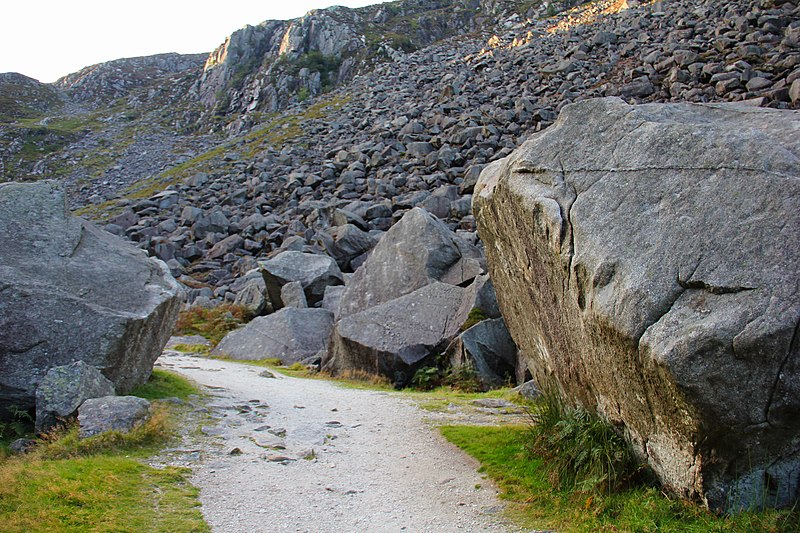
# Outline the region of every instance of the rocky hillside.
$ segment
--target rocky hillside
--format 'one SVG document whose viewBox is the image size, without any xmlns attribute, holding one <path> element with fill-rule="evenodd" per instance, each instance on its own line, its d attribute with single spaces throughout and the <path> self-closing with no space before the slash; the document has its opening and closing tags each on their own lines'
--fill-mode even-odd
<svg viewBox="0 0 800 533">
<path fill-rule="evenodd" d="M 253 267 L 257 258 L 288 246 L 324 250 L 324 243 L 336 238 L 337 224 L 327 215 L 339 207 L 358 217 L 363 231 L 385 231 L 408 209 L 420 205 L 468 235 L 476 230 L 470 207 L 471 190 L 483 166 L 508 154 L 530 134 L 550 125 L 564 104 L 592 97 L 618 95 L 632 102 L 673 101 L 747 101 L 748 105 L 796 108 L 800 91 L 799 7 L 792 3 L 742 1 L 725 3 L 676 1 L 613 12 L 620 2 L 591 3 L 554 19 L 526 19 L 514 14 L 499 25 L 508 28 L 487 40 L 477 36 L 459 36 L 398 57 L 305 105 L 299 105 L 143 183 L 122 198 L 91 208 L 95 216 L 113 215 L 111 229 L 138 242 L 144 248 L 170 262 L 176 274 L 187 275 L 222 299 L 236 298 L 235 278 Z"/>
<path fill-rule="evenodd" d="M 354 9 L 339 6 L 310 12 L 303 18 L 287 21 L 267 21 L 255 26 L 248 26 L 234 33 L 207 58 L 203 74 L 195 88 L 198 97 L 206 106 L 207 114 L 226 115 L 236 112 L 240 116 L 228 127 L 236 132 L 253 123 L 252 112 L 274 112 L 294 101 L 302 101 L 351 80 L 357 74 L 367 72 L 378 63 L 397 59 L 404 54 L 423 48 L 444 38 L 492 29 L 494 18 L 525 10 L 530 2 L 487 0 L 418 0 L 394 2 Z"/>
<path fill-rule="evenodd" d="M 528 10 L 532 3 L 509 0 L 404 0 L 359 9 L 335 8 L 312 11 L 303 18 L 287 21 L 268 21 L 236 31 L 212 54 L 187 55 L 169 54 L 119 60 L 87 67 L 47 85 L 12 73 L 0 82 L 0 181 L 37 179 L 45 175 L 65 178 L 81 203 L 93 196 L 92 182 L 106 194 L 182 161 L 221 141 L 220 132 L 227 136 L 242 133 L 264 121 L 268 115 L 293 105 L 307 105 L 309 100 L 379 65 L 442 39 L 478 31 L 491 35 L 496 16 Z M 150 143 L 142 139 L 145 130 Z"/>
<path fill-rule="evenodd" d="M 475 225 L 470 206 L 472 187 L 485 164 L 503 157 L 533 133 L 549 126 L 565 104 L 593 97 L 619 95 L 631 102 L 676 101 L 744 101 L 755 106 L 796 109 L 800 95 L 800 17 L 796 2 L 779 0 L 633 2 L 601 0 L 553 15 L 562 6 L 524 2 L 455 2 L 426 0 L 391 3 L 358 10 L 320 10 L 292 22 L 268 22 L 236 32 L 200 66 L 201 57 L 168 55 L 126 60 L 85 69 L 50 86 L 16 75 L 4 75 L 4 120 L 0 135 L 4 180 L 63 175 L 76 205 L 91 204 L 84 213 L 112 222 L 110 228 L 170 263 L 174 273 L 205 294 L 228 300 L 237 298 L 236 278 L 255 266 L 256 259 L 288 247 L 324 251 L 338 238 L 338 223 L 328 215 L 342 208 L 373 240 L 414 206 L 422 206 L 474 240 Z M 280 105 L 254 96 L 272 91 L 262 81 L 316 79 L 319 85 L 286 84 L 287 112 L 264 115 Z M 224 139 L 213 133 L 189 133 L 214 110 L 218 124 L 242 133 Z M 384 36 L 403 35 L 411 39 L 408 47 L 365 38 L 367 30 Z M 360 53 L 380 49 L 391 51 L 374 66 Z M 280 63 L 289 77 L 273 76 Z M 229 101 L 220 114 L 220 100 Z"/>
</svg>

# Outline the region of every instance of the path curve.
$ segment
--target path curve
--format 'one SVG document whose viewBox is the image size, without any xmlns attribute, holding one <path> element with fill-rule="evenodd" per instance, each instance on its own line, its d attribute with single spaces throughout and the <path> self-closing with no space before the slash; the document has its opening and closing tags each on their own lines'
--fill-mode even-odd
<svg viewBox="0 0 800 533">
<path fill-rule="evenodd" d="M 175 371 L 210 389 L 212 399 L 206 404 L 209 420 L 203 423 L 202 435 L 186 435 L 183 447 L 168 450 L 164 462 L 189 465 L 194 471 L 192 481 L 199 489 L 204 516 L 215 532 L 496 532 L 512 530 L 501 518 L 502 507 L 492 483 L 476 472 L 479 464 L 443 439 L 437 430 L 423 420 L 423 412 L 412 402 L 384 392 L 350 389 L 330 382 L 284 377 L 250 365 L 167 352 L 158 360 L 158 366 Z"/>
</svg>

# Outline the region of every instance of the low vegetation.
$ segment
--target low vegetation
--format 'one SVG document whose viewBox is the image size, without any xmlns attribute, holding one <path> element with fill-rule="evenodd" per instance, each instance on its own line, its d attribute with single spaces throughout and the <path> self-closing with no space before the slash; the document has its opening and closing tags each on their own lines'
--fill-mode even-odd
<svg viewBox="0 0 800 533">
<path fill-rule="evenodd" d="M 445 437 L 481 462 L 481 470 L 499 486 L 502 498 L 508 501 L 508 511 L 511 517 L 526 528 L 551 529 L 563 532 L 607 531 L 612 532 L 792 532 L 800 530 L 800 511 L 780 511 L 748 512 L 733 516 L 718 516 L 693 503 L 669 497 L 658 488 L 644 468 L 637 464 L 625 443 L 606 423 L 584 411 L 566 406 L 555 395 L 547 394 L 531 407 L 532 423 L 528 425 L 498 426 L 445 426 L 440 429 Z"/>
<path fill-rule="evenodd" d="M 556 393 L 548 392 L 543 395 L 530 411 L 532 420 L 529 446 L 532 454 L 546 459 L 551 482 L 563 490 L 577 490 L 583 492 L 601 492 L 610 493 L 647 478 L 646 467 L 638 463 L 629 445 L 611 426 L 597 415 L 580 408 L 574 408 L 566 405 Z"/>
<path fill-rule="evenodd" d="M 143 462 L 172 438 L 175 408 L 164 402 L 154 402 L 153 417 L 129 433 L 109 432 L 86 439 L 78 439 L 78 426 L 73 424 L 42 438 L 34 450 L 27 455 L 0 457 L 0 523 L 4 532 L 52 531 L 57 532 L 89 531 L 128 532 L 151 531 L 174 531 L 199 532 L 210 531 L 199 510 L 198 491 L 187 480 L 188 470 L 171 467 L 159 469 L 148 466 Z M 135 390 L 133 394 L 153 400 L 171 397 L 185 398 L 198 392 L 191 383 L 176 375 L 157 369 L 149 381 Z"/>
<path fill-rule="evenodd" d="M 180 312 L 174 331 L 174 335 L 200 335 L 211 341 L 215 347 L 227 333 L 243 325 L 252 319 L 252 314 L 246 307 L 232 304 L 223 304 L 213 308 L 205 308 L 196 306 Z"/>
</svg>

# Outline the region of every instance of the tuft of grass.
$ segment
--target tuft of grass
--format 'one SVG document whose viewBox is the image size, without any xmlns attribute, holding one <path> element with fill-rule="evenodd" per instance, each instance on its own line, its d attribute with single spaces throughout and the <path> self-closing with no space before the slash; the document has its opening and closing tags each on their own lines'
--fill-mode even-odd
<svg viewBox="0 0 800 533">
<path fill-rule="evenodd" d="M 567 406 L 558 394 L 545 392 L 530 412 L 532 421 L 530 449 L 532 453 L 547 458 L 552 481 L 564 490 L 578 490 L 584 492 L 602 491 L 611 492 L 636 479 L 645 468 L 637 462 L 628 443 L 614 431 L 613 427 L 598 416 L 583 409 Z"/>
<path fill-rule="evenodd" d="M 409 386 L 414 389 L 425 391 L 432 390 L 442 384 L 442 376 L 439 369 L 434 366 L 426 366 L 416 370 L 416 371 L 411 380 Z"/>
<path fill-rule="evenodd" d="M 525 528 L 538 529 L 550 529 L 565 533 L 600 532 L 672 533 L 741 532 L 792 532 L 800 530 L 800 512 L 770 510 L 759 513 L 745 513 L 731 517 L 719 517 L 695 504 L 667 497 L 659 489 L 652 487 L 629 488 L 615 493 L 588 493 L 577 491 L 565 491 L 552 484 L 546 458 L 529 454 L 530 429 L 524 425 L 514 426 L 445 426 L 440 429 L 445 438 L 482 463 L 480 470 L 493 480 L 501 490 L 501 498 L 508 502 L 507 511 L 511 518 Z"/>
<path fill-rule="evenodd" d="M 134 388 L 131 394 L 149 400 L 156 400 L 175 397 L 185 400 L 191 395 L 199 395 L 200 391 L 194 384 L 187 379 L 175 373 L 160 369 L 154 369 L 150 377 L 147 382 Z"/>
<path fill-rule="evenodd" d="M 347 369 L 334 379 L 346 383 L 350 383 L 355 388 L 370 388 L 380 390 L 388 390 L 393 388 L 391 382 L 387 377 L 358 369 Z"/>
<path fill-rule="evenodd" d="M 223 304 L 211 309 L 199 307 L 193 307 L 180 312 L 174 331 L 174 335 L 200 335 L 210 340 L 215 347 L 227 333 L 243 325 L 253 318 L 251 312 L 247 307 L 233 304 Z"/>
<path fill-rule="evenodd" d="M 466 320 L 460 329 L 463 332 L 482 321 L 486 320 L 488 317 L 482 309 L 478 308 L 473 308 L 469 313 Z"/>
<path fill-rule="evenodd" d="M 443 378 L 443 385 L 448 386 L 456 390 L 467 392 L 481 392 L 483 388 L 478 378 L 478 374 L 474 367 L 470 364 L 463 364 L 465 365 L 454 366 L 447 369 Z"/>
<path fill-rule="evenodd" d="M 184 344 L 180 343 L 182 344 L 177 344 L 172 348 L 176 351 L 186 353 L 192 353 L 196 354 L 207 355 L 211 350 L 211 346 L 204 344 Z"/>
</svg>

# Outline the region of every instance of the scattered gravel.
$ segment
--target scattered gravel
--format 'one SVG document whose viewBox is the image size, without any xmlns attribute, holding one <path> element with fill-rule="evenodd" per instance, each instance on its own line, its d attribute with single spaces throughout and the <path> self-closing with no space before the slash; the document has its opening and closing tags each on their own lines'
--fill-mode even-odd
<svg viewBox="0 0 800 533">
<path fill-rule="evenodd" d="M 180 373 L 209 389 L 211 400 L 194 412 L 210 418 L 202 423 L 200 435 L 187 433 L 183 447 L 169 451 L 161 461 L 191 467 L 194 471 L 192 482 L 199 488 L 204 515 L 215 532 L 384 531 L 509 531 L 514 529 L 504 521 L 494 485 L 475 471 L 479 464 L 450 444 L 425 420 L 425 413 L 411 402 L 388 393 L 345 388 L 330 382 L 290 378 L 252 366 L 167 352 L 159 360 L 158 365 Z"/>
</svg>

